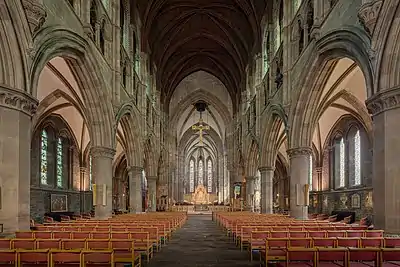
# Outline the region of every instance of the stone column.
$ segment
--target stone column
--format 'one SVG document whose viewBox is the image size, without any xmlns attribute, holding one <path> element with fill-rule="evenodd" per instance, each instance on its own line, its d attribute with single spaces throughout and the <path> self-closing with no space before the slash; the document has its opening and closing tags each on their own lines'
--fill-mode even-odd
<svg viewBox="0 0 400 267">
<path fill-rule="evenodd" d="M 372 181 L 373 189 L 373 200 L 374 224 L 377 229 L 383 229 L 388 234 L 396 234 L 400 233 L 400 214 L 399 210 L 400 204 L 400 166 L 398 158 L 400 151 L 400 126 L 399 122 L 400 114 L 400 88 L 393 90 L 387 90 L 378 94 L 367 100 L 367 107 L 373 118 L 373 177 Z"/>
<path fill-rule="evenodd" d="M 299 219 L 308 219 L 308 206 L 304 206 L 304 189 L 305 185 L 309 183 L 309 177 L 310 157 L 312 150 L 308 147 L 302 147 L 298 148 L 289 149 L 287 152 L 289 156 L 290 160 L 290 216 Z M 296 188 L 297 184 L 299 187 L 301 192 L 296 192 Z M 299 203 L 297 202 L 297 198 L 299 199 Z"/>
<path fill-rule="evenodd" d="M 0 158 L 0 221 L 3 225 L 3 231 L 6 233 L 13 233 L 19 230 L 29 230 L 30 222 L 30 191 L 31 169 L 31 155 L 30 151 L 31 145 L 31 118 L 35 111 L 37 106 L 37 101 L 29 95 L 21 91 L 0 86 L 0 153 L 2 156 Z"/>
<path fill-rule="evenodd" d="M 144 168 L 140 167 L 133 166 L 128 169 L 129 181 L 129 205 L 130 205 L 129 209 L 130 213 L 141 213 L 142 211 L 142 173 L 143 169 Z"/>
<path fill-rule="evenodd" d="M 86 167 L 81 167 L 79 168 L 80 172 L 79 171 L 80 179 L 80 184 L 79 188 L 80 192 L 80 201 L 81 199 L 80 209 L 81 213 L 89 212 L 91 210 L 86 210 L 87 203 L 86 200 L 86 192 L 89 191 L 89 185 L 85 185 L 87 184 L 85 180 L 86 174 Z"/>
<path fill-rule="evenodd" d="M 157 176 L 148 176 L 147 179 L 148 188 L 149 198 L 149 211 L 155 212 L 156 211 L 157 201 Z"/>
<path fill-rule="evenodd" d="M 273 184 L 274 168 L 272 167 L 261 167 L 263 168 L 259 168 L 259 169 L 261 176 L 261 213 L 270 214 L 274 213 L 273 212 Z"/>
<path fill-rule="evenodd" d="M 251 211 L 254 211 L 254 187 L 255 177 L 246 177 L 246 182 L 247 204 L 251 209 Z"/>
<path fill-rule="evenodd" d="M 114 149 L 106 147 L 91 147 L 92 165 L 93 181 L 96 186 L 96 191 L 97 203 L 93 203 L 95 206 L 95 217 L 98 219 L 106 219 L 112 217 L 112 204 L 113 200 L 112 181 L 112 162 L 116 151 Z M 102 185 L 106 185 L 106 196 L 105 203 L 101 203 L 103 196 Z"/>
</svg>

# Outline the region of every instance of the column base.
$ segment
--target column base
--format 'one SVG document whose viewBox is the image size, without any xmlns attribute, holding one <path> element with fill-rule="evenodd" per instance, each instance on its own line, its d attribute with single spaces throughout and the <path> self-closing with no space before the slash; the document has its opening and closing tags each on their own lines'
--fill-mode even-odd
<svg viewBox="0 0 400 267">
<path fill-rule="evenodd" d="M 112 211 L 106 208 L 109 208 L 106 206 L 96 206 L 95 209 L 95 218 L 99 220 L 106 220 L 112 217 Z"/>
<path fill-rule="evenodd" d="M 308 220 L 308 207 L 306 206 L 296 206 L 290 209 L 290 217 L 300 220 Z"/>
</svg>

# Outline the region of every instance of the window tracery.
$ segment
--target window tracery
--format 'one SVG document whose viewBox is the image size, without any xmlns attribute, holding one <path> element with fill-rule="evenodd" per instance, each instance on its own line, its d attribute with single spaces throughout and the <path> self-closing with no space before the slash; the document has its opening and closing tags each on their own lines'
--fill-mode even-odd
<svg viewBox="0 0 400 267">
<path fill-rule="evenodd" d="M 213 178 L 212 175 L 212 163 L 210 159 L 209 158 L 207 165 L 207 182 L 208 192 L 211 193 L 212 191 Z"/>
<path fill-rule="evenodd" d="M 201 160 L 199 161 L 198 170 L 198 185 L 202 185 L 204 184 L 203 173 L 204 175 L 203 168 L 203 161 Z"/>
<path fill-rule="evenodd" d="M 361 143 L 360 132 L 358 129 L 354 137 L 354 148 L 355 146 L 354 155 L 355 153 L 354 158 L 355 158 L 354 163 L 354 185 L 360 185 L 361 183 Z"/>
<path fill-rule="evenodd" d="M 194 192 L 194 161 L 192 160 L 190 160 L 189 168 L 190 168 L 189 178 L 190 180 L 190 187 L 189 185 L 190 192 Z"/>
<path fill-rule="evenodd" d="M 48 134 L 46 130 L 42 130 L 41 135 L 41 152 L 40 150 L 41 155 L 40 160 L 41 160 L 40 165 L 40 180 L 41 184 L 46 185 L 48 184 L 48 163 L 47 159 L 48 151 Z"/>
<path fill-rule="evenodd" d="M 56 184 L 58 188 L 63 188 L 63 145 L 62 138 L 59 137 L 57 140 L 57 157 L 56 176 Z"/>
</svg>

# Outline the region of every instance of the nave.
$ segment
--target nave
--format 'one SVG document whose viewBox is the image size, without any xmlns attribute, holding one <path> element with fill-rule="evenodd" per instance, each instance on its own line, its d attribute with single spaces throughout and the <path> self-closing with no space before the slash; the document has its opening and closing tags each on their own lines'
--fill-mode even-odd
<svg viewBox="0 0 400 267">
<path fill-rule="evenodd" d="M 205 266 L 209 267 L 218 266 L 224 267 L 249 266 L 259 266 L 258 261 L 249 262 L 248 252 L 240 251 L 218 225 L 212 219 L 210 215 L 189 215 L 187 220 L 183 227 L 176 231 L 170 241 L 165 248 L 155 255 L 148 266 L 153 267 L 159 266 L 172 267 L 178 266 L 183 267 L 198 267 Z"/>
</svg>

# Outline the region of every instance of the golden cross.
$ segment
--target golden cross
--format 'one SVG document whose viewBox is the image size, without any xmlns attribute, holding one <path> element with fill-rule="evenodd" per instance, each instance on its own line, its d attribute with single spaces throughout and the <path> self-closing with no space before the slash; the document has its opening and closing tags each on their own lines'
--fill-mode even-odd
<svg viewBox="0 0 400 267">
<path fill-rule="evenodd" d="M 203 121 L 200 117 L 199 123 L 198 121 L 199 125 L 197 126 L 198 125 L 193 125 L 192 128 L 192 130 L 198 130 L 199 132 L 200 139 L 200 143 L 202 146 L 203 142 L 203 130 L 208 130 L 211 128 L 207 125 L 203 125 Z"/>
</svg>

